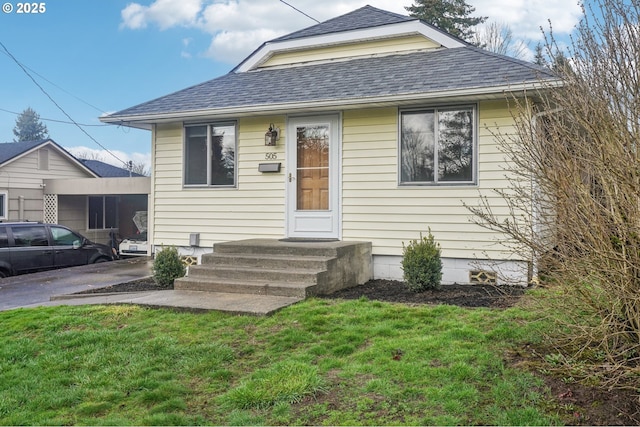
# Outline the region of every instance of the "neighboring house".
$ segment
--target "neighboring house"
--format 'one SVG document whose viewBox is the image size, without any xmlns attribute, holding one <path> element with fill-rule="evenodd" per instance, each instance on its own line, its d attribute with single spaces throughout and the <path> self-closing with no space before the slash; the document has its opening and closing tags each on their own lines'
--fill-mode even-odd
<svg viewBox="0 0 640 427">
<path fill-rule="evenodd" d="M 430 229 L 442 248 L 445 283 L 465 283 L 489 280 L 498 272 L 522 282 L 528 279 L 529 261 L 517 258 L 498 243 L 506 237 L 474 224 L 465 204 L 477 206 L 481 197 L 488 197 L 498 214 L 509 212 L 493 189 L 505 189 L 509 182 L 502 155 L 492 132 L 513 130 L 513 119 L 506 100 L 508 94 L 518 96 L 539 87 L 540 79 L 556 81 L 548 71 L 529 63 L 478 49 L 417 19 L 366 6 L 355 11 L 263 44 L 229 74 L 101 118 L 103 122 L 151 130 L 153 166 L 152 199 L 149 228 L 152 244 L 180 246 L 185 254 L 210 252 L 214 243 L 252 238 L 314 238 L 372 242 L 375 278 L 402 279 L 401 258 L 404 244 Z M 190 246 L 190 234 L 199 232 L 199 247 Z"/>
<path fill-rule="evenodd" d="M 122 234 L 135 234 L 135 227 L 131 219 L 135 211 L 147 209 L 150 179 L 140 176 L 129 178 L 129 172 L 101 162 L 79 160 L 50 139 L 46 140 L 0 144 L 0 221 L 40 221 L 62 224 L 78 231 L 97 242 L 107 243 L 111 229 Z"/>
</svg>

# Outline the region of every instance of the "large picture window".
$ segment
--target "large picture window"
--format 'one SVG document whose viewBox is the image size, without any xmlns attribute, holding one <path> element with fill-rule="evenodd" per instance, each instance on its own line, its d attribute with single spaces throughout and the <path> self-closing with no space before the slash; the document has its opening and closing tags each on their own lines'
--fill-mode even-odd
<svg viewBox="0 0 640 427">
<path fill-rule="evenodd" d="M 114 196 L 88 196 L 88 210 L 89 214 L 88 229 L 93 230 L 116 228 L 118 228 L 118 197 Z"/>
<path fill-rule="evenodd" d="M 226 123 L 222 124 L 185 126 L 185 175 L 184 182 L 186 186 L 211 186 L 232 187 L 236 185 L 236 164 L 235 159 L 237 148 L 236 127 L 235 123 Z"/>
<path fill-rule="evenodd" d="M 401 113 L 400 146 L 400 184 L 438 184 L 475 183 L 475 108 L 471 106 L 448 108 L 435 108 L 416 111 L 405 111 Z"/>
</svg>

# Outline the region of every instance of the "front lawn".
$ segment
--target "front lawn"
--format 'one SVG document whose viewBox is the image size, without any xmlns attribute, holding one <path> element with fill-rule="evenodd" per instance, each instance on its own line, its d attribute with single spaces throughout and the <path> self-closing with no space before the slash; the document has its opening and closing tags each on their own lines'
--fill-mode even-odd
<svg viewBox="0 0 640 427">
<path fill-rule="evenodd" d="M 360 299 L 352 300 L 311 299 L 288 308 L 268 318 L 228 315 L 217 313 L 197 314 L 128 306 L 96 306 L 25 309 L 0 312 L 0 423 L 6 425 L 192 425 L 196 424 L 243 425 L 546 425 L 561 423 L 541 381 L 527 371 L 510 367 L 504 360 L 509 349 L 539 340 L 544 324 L 522 309 L 512 308 L 507 310 L 467 309 L 451 306 L 409 306 Z"/>
</svg>

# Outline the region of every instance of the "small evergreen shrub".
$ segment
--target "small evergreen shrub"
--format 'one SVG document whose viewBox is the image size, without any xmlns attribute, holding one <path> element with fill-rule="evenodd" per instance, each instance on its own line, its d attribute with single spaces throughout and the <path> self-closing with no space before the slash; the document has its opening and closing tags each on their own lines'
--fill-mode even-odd
<svg viewBox="0 0 640 427">
<path fill-rule="evenodd" d="M 185 274 L 185 267 L 175 247 L 165 247 L 156 253 L 153 265 L 153 276 L 154 280 L 158 285 L 163 286 L 170 287 L 176 278 L 183 277 Z"/>
<path fill-rule="evenodd" d="M 437 289 L 440 285 L 442 277 L 442 266 L 440 245 L 435 242 L 434 238 L 429 228 L 428 236 L 424 237 L 420 232 L 420 240 L 412 240 L 406 247 L 403 241 L 403 256 L 402 265 L 404 280 L 409 289 L 414 292 L 420 292 L 431 289 Z"/>
</svg>

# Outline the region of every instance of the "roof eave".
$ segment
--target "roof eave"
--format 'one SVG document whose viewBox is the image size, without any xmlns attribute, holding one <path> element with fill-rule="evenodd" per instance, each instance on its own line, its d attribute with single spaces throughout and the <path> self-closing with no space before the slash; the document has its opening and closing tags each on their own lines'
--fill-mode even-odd
<svg viewBox="0 0 640 427">
<path fill-rule="evenodd" d="M 100 117 L 100 121 L 105 123 L 150 130 L 153 124 L 181 121 L 196 121 L 214 118 L 227 118 L 257 115 L 287 114 L 293 112 L 301 112 L 341 110 L 372 107 L 395 106 L 405 106 L 428 103 L 454 101 L 466 101 L 504 98 L 507 94 L 520 95 L 529 92 L 547 90 L 562 86 L 562 81 L 558 79 L 535 82 L 530 82 L 489 87 L 483 87 L 422 93 L 402 94 L 372 97 L 336 99 L 316 101 L 309 101 L 290 103 L 241 106 L 234 106 L 226 108 L 195 110 L 181 112 L 122 116 L 106 116 Z"/>
</svg>

